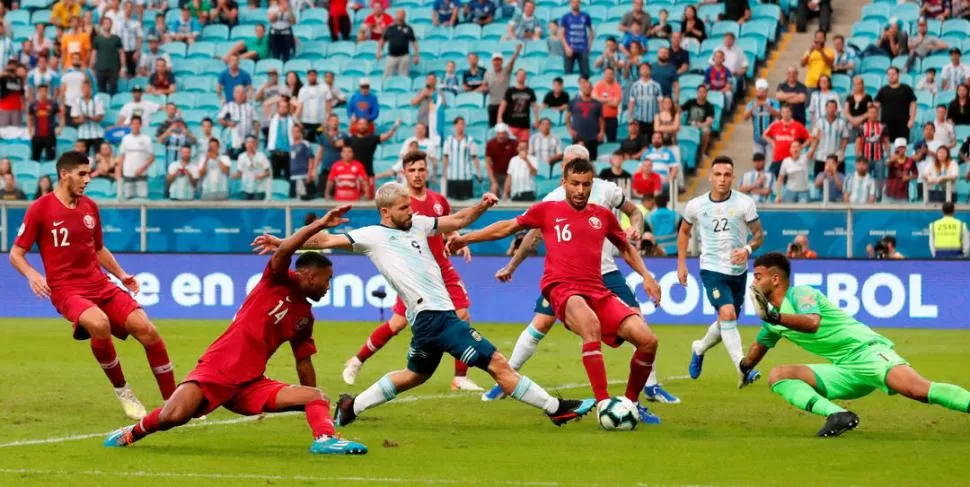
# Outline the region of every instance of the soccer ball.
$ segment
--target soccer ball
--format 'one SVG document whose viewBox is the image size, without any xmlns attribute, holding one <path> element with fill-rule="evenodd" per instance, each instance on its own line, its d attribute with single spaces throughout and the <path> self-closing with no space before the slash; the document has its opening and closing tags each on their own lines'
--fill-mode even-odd
<svg viewBox="0 0 970 487">
<path fill-rule="evenodd" d="M 601 427 L 606 430 L 612 430 L 629 431 L 635 429 L 638 423 L 636 404 L 624 396 L 619 396 L 601 401 L 597 406 L 598 420 Z"/>
</svg>

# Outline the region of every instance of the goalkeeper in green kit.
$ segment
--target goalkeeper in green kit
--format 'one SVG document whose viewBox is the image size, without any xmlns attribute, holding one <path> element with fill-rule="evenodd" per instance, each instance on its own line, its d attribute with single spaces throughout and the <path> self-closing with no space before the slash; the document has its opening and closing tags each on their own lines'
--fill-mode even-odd
<svg viewBox="0 0 970 487">
<path fill-rule="evenodd" d="M 754 280 L 751 288 L 753 300 L 764 323 L 760 333 L 739 365 L 743 372 L 754 368 L 783 336 L 804 350 L 828 360 L 831 364 L 789 365 L 774 367 L 768 378 L 770 389 L 795 407 L 828 418 L 817 436 L 837 436 L 858 426 L 859 416 L 835 404 L 830 400 L 862 398 L 878 388 L 890 394 L 899 394 L 921 402 L 940 405 L 959 412 L 970 413 L 970 392 L 958 386 L 926 380 L 894 351 L 894 343 L 856 320 L 832 303 L 817 289 L 807 286 L 790 286 L 791 264 L 781 253 L 769 253 L 757 258 L 754 263 Z"/>
</svg>

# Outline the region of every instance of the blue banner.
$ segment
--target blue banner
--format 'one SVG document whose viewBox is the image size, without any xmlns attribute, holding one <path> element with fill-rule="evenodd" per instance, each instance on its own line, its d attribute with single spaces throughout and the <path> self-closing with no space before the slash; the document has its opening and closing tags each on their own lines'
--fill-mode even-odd
<svg viewBox="0 0 970 487">
<path fill-rule="evenodd" d="M 970 266 L 969 262 L 802 260 L 794 263 L 794 283 L 816 286 L 834 302 L 864 323 L 878 327 L 947 328 L 970 328 L 970 300 L 954 299 L 954 290 L 965 287 Z M 128 272 L 135 273 L 143 288 L 137 299 L 153 318 L 219 319 L 230 320 L 251 288 L 255 286 L 267 261 L 265 257 L 249 255 L 146 254 L 124 254 L 118 258 Z M 529 258 L 518 270 L 512 283 L 502 284 L 494 280 L 494 273 L 508 261 L 503 257 L 477 257 L 470 263 L 453 259 L 472 299 L 471 314 L 474 321 L 524 324 L 529 322 L 533 313 L 543 262 L 541 258 Z M 378 321 L 383 307 L 387 316 L 396 296 L 366 257 L 334 254 L 335 270 L 331 292 L 315 306 L 318 320 Z M 648 322 L 656 324 L 706 324 L 713 321 L 715 312 L 707 300 L 697 277 L 696 261 L 690 261 L 691 276 L 686 289 L 677 284 L 675 259 L 653 259 L 646 262 L 660 283 L 664 297 L 659 309 L 648 303 L 638 275 L 627 272 L 627 282 L 635 288 Z M 8 265 L 2 265 L 0 271 L 0 317 L 56 317 L 51 304 L 32 295 L 25 280 Z M 756 324 L 749 304 L 742 313 L 741 323 Z M 378 289 L 386 289 L 388 297 L 381 301 L 371 294 Z M 28 255 L 32 263 L 40 268 L 39 258 L 33 253 Z"/>
<path fill-rule="evenodd" d="M 819 256 L 832 257 L 845 257 L 847 246 L 847 225 L 848 215 L 844 212 L 775 211 L 758 209 L 765 235 L 765 241 L 763 246 L 759 249 L 759 253 L 775 251 L 785 252 L 796 236 L 800 234 L 806 234 L 809 239 L 811 249 L 815 251 Z"/>
<path fill-rule="evenodd" d="M 937 210 L 894 212 L 867 210 L 867 211 L 853 211 L 853 256 L 858 257 L 866 257 L 866 245 L 873 245 L 884 236 L 890 235 L 895 237 L 897 241 L 897 250 L 908 258 L 931 258 L 929 246 L 928 229 L 930 223 L 942 217 L 941 212 Z M 965 212 L 959 212 L 954 216 L 970 224 L 970 215 Z"/>
<path fill-rule="evenodd" d="M 152 209 L 148 214 L 148 252 L 249 252 L 253 238 L 266 232 L 278 235 L 285 234 L 285 209 L 220 209 L 216 210 Z"/>
</svg>

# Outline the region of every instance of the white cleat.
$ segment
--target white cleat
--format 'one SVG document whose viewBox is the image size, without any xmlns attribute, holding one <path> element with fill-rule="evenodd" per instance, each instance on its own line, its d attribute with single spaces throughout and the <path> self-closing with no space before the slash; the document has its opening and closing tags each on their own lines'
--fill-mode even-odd
<svg viewBox="0 0 970 487">
<path fill-rule="evenodd" d="M 451 391 L 475 391 L 480 392 L 485 390 L 467 377 L 455 377 L 451 384 Z"/>
<path fill-rule="evenodd" d="M 350 385 L 354 384 L 361 368 L 363 364 L 356 356 L 352 356 L 345 364 L 342 374 L 343 379 L 346 384 Z"/>
<path fill-rule="evenodd" d="M 138 421 L 145 417 L 147 413 L 143 405 L 142 405 L 128 385 L 126 385 L 120 388 L 115 388 L 115 393 L 123 408 L 124 413 L 129 419 Z"/>
</svg>

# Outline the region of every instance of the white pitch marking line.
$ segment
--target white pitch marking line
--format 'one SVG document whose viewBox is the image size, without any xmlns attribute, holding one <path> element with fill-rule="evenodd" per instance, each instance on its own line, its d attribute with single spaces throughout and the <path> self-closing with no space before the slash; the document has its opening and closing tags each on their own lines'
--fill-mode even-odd
<svg viewBox="0 0 970 487">
<path fill-rule="evenodd" d="M 0 448 L 5 448 L 36 445 L 61 443 L 84 440 L 99 437 L 105 437 L 113 431 L 108 432 L 80 434 L 40 439 L 31 439 L 21 440 L 0 444 Z M 272 418 L 300 414 L 299 412 L 285 412 L 213 421 L 198 421 L 187 424 L 178 428 L 178 430 L 211 426 L 236 424 L 262 420 Z M 462 399 L 477 395 L 479 393 L 451 393 L 447 394 L 415 395 L 398 398 L 387 404 L 408 403 L 431 400 Z M 588 387 L 589 383 L 569 383 L 547 388 L 553 391 L 562 389 L 564 390 Z M 671 381 L 689 379 L 688 375 L 666 377 L 662 381 Z M 613 380 L 608 383 L 612 385 L 626 384 L 626 380 Z"/>
</svg>

